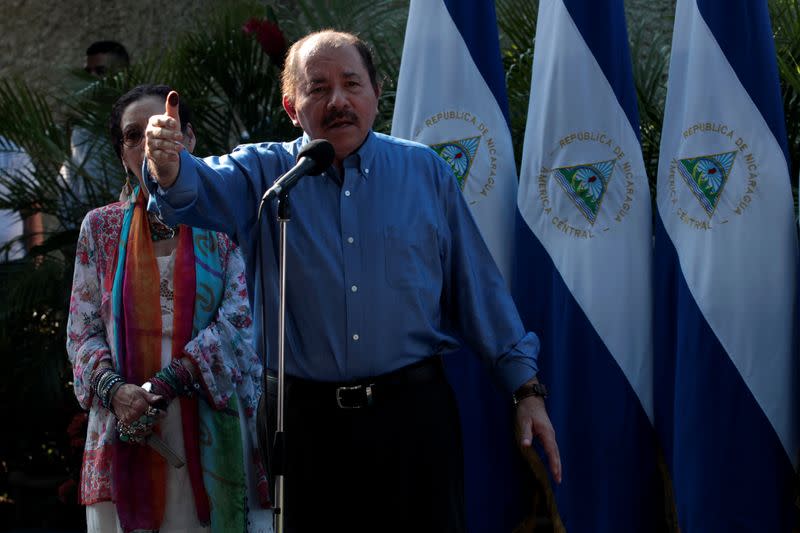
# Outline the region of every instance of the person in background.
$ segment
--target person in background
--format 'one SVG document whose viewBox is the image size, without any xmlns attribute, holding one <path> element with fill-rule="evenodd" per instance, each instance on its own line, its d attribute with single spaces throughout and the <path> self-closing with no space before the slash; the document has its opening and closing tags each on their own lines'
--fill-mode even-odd
<svg viewBox="0 0 800 533">
<path fill-rule="evenodd" d="M 80 217 L 89 208 L 99 205 L 94 193 L 95 187 L 92 181 L 104 178 L 111 173 L 112 169 L 107 167 L 107 162 L 110 158 L 110 151 L 107 138 L 80 126 L 75 126 L 70 133 L 70 145 L 71 155 L 70 160 L 62 165 L 60 173 L 66 186 L 65 193 L 68 197 L 67 208 L 80 210 Z M 129 67 L 130 57 L 125 47 L 117 41 L 105 40 L 93 42 L 86 50 L 85 55 L 84 72 L 97 79 L 102 79 L 108 76 L 112 76 Z"/>
<path fill-rule="evenodd" d="M 252 327 L 242 256 L 235 244 L 223 234 L 186 226 L 168 225 L 144 209 L 149 192 L 142 184 L 143 138 L 148 118 L 163 109 L 169 87 L 144 84 L 121 96 L 113 107 L 109 126 L 111 141 L 126 174 L 136 180 L 131 197 L 90 211 L 83 221 L 79 235 L 67 330 L 67 350 L 73 368 L 75 394 L 82 408 L 90 410 L 80 490 L 89 532 L 136 531 L 185 532 L 270 531 L 271 527 L 268 487 L 257 445 L 255 412 L 261 389 L 262 365 L 253 348 Z M 191 152 L 195 143 L 188 106 L 182 105 L 181 142 Z M 149 445 L 155 442 L 167 448 L 166 454 Z"/>
<path fill-rule="evenodd" d="M 106 40 L 94 42 L 87 48 L 84 69 L 90 75 L 101 79 L 107 75 L 112 75 L 118 71 L 128 67 L 130 63 L 129 55 L 126 49 L 123 45 L 115 41 Z"/>
<path fill-rule="evenodd" d="M 22 259 L 31 249 L 43 242 L 43 233 L 42 216 L 32 207 L 22 212 L 5 209 L 0 210 L 0 262 L 8 262 Z M 31 159 L 25 151 L 7 139 L 0 137 L 0 170 L 7 179 L 22 179 L 33 176 L 33 165 Z M 7 194 L 8 190 L 4 184 L 0 183 L 0 194 Z"/>
<path fill-rule="evenodd" d="M 283 73 L 283 106 L 290 118 L 305 134 L 292 142 L 242 145 L 226 156 L 197 159 L 182 148 L 177 93 L 170 95 L 165 113 L 151 117 L 146 134 L 146 184 L 150 189 L 150 208 L 171 223 L 182 222 L 227 232 L 241 244 L 247 261 L 248 286 L 265 305 L 268 324 L 257 323 L 256 332 L 268 336 L 270 369 L 275 367 L 278 306 L 278 226 L 275 201 L 265 206 L 264 223 L 255 227 L 259 200 L 275 179 L 294 166 L 298 151 L 312 139 L 327 139 L 333 145 L 333 164 L 321 175 L 302 178 L 291 191 L 292 223 L 288 226 L 286 444 L 286 531 L 464 532 L 463 459 L 457 405 L 442 370 L 441 356 L 465 342 L 487 362 L 515 408 L 521 447 L 528 448 L 536 437 L 545 449 L 553 477 L 560 482 L 561 467 L 555 435 L 544 405 L 545 390 L 536 378 L 539 341 L 535 334 L 525 331 L 508 290 L 480 234 L 449 165 L 427 146 L 372 132 L 381 90 L 369 46 L 352 34 L 324 30 L 302 38 L 289 49 Z"/>
</svg>

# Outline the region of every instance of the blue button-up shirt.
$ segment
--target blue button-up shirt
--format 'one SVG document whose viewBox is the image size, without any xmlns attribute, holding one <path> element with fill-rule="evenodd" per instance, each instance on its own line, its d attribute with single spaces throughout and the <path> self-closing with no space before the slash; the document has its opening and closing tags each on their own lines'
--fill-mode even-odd
<svg viewBox="0 0 800 533">
<path fill-rule="evenodd" d="M 286 371 L 291 375 L 322 381 L 347 381 L 383 374 L 436 354 L 452 351 L 463 341 L 486 360 L 508 393 L 535 375 L 539 338 L 524 330 L 508 290 L 474 222 L 450 167 L 426 146 L 371 132 L 359 150 L 343 161 L 343 176 L 333 167 L 321 176 L 304 176 L 291 191 L 291 220 L 287 227 Z M 229 233 L 241 246 L 247 261 L 248 286 L 257 311 L 260 307 L 262 278 L 265 283 L 269 363 L 274 369 L 277 350 L 279 224 L 276 220 L 277 201 L 265 206 L 260 233 L 256 221 L 260 197 L 274 180 L 294 165 L 298 149 L 308 140 L 305 136 L 291 143 L 265 143 L 240 146 L 227 156 L 198 159 L 182 151 L 179 177 L 173 186 L 164 191 L 150 180 L 151 205 L 170 225 L 179 222 Z M 263 243 L 262 252 L 263 278 L 258 263 L 259 235 Z M 260 313 L 256 311 L 256 331 L 261 334 Z"/>
</svg>

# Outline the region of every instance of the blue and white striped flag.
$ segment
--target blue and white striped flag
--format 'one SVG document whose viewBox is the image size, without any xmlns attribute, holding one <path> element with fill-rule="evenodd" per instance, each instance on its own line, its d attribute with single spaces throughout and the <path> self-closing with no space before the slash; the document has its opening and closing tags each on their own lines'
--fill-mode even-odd
<svg viewBox="0 0 800 533">
<path fill-rule="evenodd" d="M 745 531 L 790 532 L 793 509 L 793 463 L 797 460 L 798 444 L 796 315 L 795 300 L 798 249 L 788 168 L 787 146 L 775 52 L 766 0 L 678 0 L 658 175 L 658 212 L 656 234 L 656 423 L 671 471 L 680 526 L 683 533 Z"/>
<path fill-rule="evenodd" d="M 560 516 L 569 533 L 636 532 L 654 531 L 658 523 L 660 479 L 658 473 L 652 397 L 651 200 L 638 137 L 639 127 L 622 0 L 540 0 L 531 87 L 518 199 L 519 219 L 514 293 L 526 326 L 542 335 L 541 376 L 552 392 L 547 406 L 557 434 L 563 466 L 563 482 L 555 490 Z"/>
<path fill-rule="evenodd" d="M 411 0 L 398 84 L 392 130 L 392 134 L 429 145 L 451 165 L 486 243 L 506 280 L 510 280 L 517 179 L 512 142 L 507 120 L 507 101 L 493 0 Z M 519 478 L 526 467 L 514 447 L 509 398 L 496 390 L 477 359 L 459 352 L 445 358 L 447 375 L 455 391 L 461 414 L 465 459 L 465 494 L 468 528 L 472 533 L 510 531 L 520 522 L 524 513 L 523 495 L 519 489 Z"/>
<path fill-rule="evenodd" d="M 472 213 L 495 260 L 507 281 L 510 275 L 514 224 L 514 204 L 517 188 L 517 176 L 511 137 L 507 121 L 507 101 L 493 0 L 411 0 L 392 125 L 392 134 L 429 145 L 452 166 Z"/>
</svg>

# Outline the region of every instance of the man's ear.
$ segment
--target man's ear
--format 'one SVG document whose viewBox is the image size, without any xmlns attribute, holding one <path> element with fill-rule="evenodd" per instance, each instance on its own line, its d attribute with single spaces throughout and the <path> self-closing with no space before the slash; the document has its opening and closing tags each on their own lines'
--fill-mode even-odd
<svg viewBox="0 0 800 533">
<path fill-rule="evenodd" d="M 301 127 L 301 126 L 297 118 L 297 114 L 296 109 L 293 102 L 287 95 L 283 95 L 282 102 L 284 109 L 290 118 L 294 126 Z"/>
<path fill-rule="evenodd" d="M 189 153 L 193 153 L 196 143 L 196 139 L 191 123 L 188 123 L 186 127 L 186 131 L 184 134 L 184 145 L 186 149 L 187 149 Z"/>
</svg>

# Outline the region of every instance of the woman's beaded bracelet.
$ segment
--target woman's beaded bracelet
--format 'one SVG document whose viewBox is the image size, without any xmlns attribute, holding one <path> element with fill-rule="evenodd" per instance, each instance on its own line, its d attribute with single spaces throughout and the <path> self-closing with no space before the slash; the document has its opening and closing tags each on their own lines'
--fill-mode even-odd
<svg viewBox="0 0 800 533">
<path fill-rule="evenodd" d="M 199 390 L 199 384 L 197 384 L 189 371 L 178 359 L 174 359 L 170 364 L 158 372 L 149 381 L 152 385 L 151 390 L 153 393 L 165 396 L 171 400 L 178 396 L 190 396 Z"/>
<path fill-rule="evenodd" d="M 117 373 L 110 367 L 102 367 L 94 370 L 90 378 L 90 386 L 97 396 L 103 406 L 113 412 L 111 401 L 114 395 L 117 391 L 125 382 L 124 378 Z"/>
</svg>

